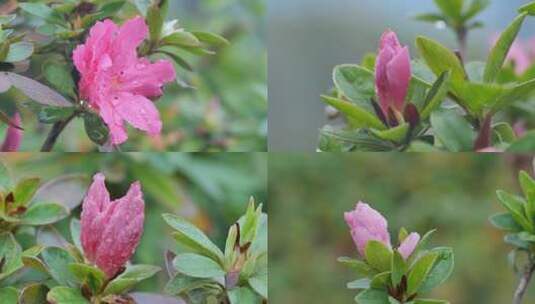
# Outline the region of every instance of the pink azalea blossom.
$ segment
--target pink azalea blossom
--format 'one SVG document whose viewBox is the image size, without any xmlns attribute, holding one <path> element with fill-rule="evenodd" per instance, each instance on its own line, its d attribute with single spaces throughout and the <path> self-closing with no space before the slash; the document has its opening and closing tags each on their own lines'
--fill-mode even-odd
<svg viewBox="0 0 535 304">
<path fill-rule="evenodd" d="M 15 152 L 19 149 L 22 139 L 23 135 L 23 131 L 11 125 L 7 129 L 5 138 L 3 143 L 0 149 L 1 152 Z M 17 126 L 21 127 L 21 118 L 19 113 L 15 113 L 12 123 Z"/>
<path fill-rule="evenodd" d="M 93 181 L 83 202 L 81 218 L 81 243 L 87 260 L 103 270 L 109 278 L 114 277 L 132 256 L 139 242 L 143 232 L 144 214 L 144 204 L 143 195 L 139 182 L 133 183 L 125 196 L 116 200 L 112 201 L 105 185 L 105 177 L 99 173 L 94 176 Z"/>
<path fill-rule="evenodd" d="M 91 28 L 89 36 L 85 43 L 77 47 L 73 54 L 73 61 L 81 76 L 79 84 L 80 95 L 94 110 L 98 112 L 110 130 L 110 142 L 115 145 L 125 142 L 128 138 L 124 121 L 152 136 L 160 134 L 162 128 L 162 124 L 158 110 L 150 99 L 162 95 L 162 86 L 166 83 L 173 81 L 176 76 L 173 64 L 165 59 L 152 63 L 147 59 L 138 57 L 137 48 L 148 35 L 148 28 L 142 17 L 137 17 L 128 21 L 120 27 L 110 20 L 98 22 Z"/>
<path fill-rule="evenodd" d="M 389 108 L 402 112 L 404 107 L 411 77 L 411 70 L 410 57 L 408 47 L 403 47 L 400 43 L 395 33 L 388 30 L 381 36 L 379 51 L 375 67 L 376 73 L 375 79 L 376 83 L 376 89 L 380 106 L 384 114 L 388 117 Z"/>
<path fill-rule="evenodd" d="M 365 248 L 369 241 L 379 241 L 389 248 L 392 248 L 390 239 L 390 235 L 388 231 L 388 222 L 379 212 L 372 208 L 367 204 L 362 202 L 358 202 L 354 210 L 349 212 L 345 212 L 344 217 L 346 222 L 350 228 L 352 237 L 355 244 L 360 255 L 365 257 Z M 397 251 L 406 259 L 412 254 L 420 240 L 420 235 L 417 233 L 412 233 L 402 242 Z"/>
</svg>

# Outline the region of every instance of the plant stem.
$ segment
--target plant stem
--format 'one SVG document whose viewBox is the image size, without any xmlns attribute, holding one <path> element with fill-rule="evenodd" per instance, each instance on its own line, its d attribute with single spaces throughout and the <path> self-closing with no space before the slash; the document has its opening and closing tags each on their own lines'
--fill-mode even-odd
<svg viewBox="0 0 535 304">
<path fill-rule="evenodd" d="M 468 30 L 463 26 L 456 30 L 456 34 L 459 47 L 459 52 L 461 56 L 463 61 L 467 61 L 467 42 Z"/>
<path fill-rule="evenodd" d="M 64 130 L 69 123 L 79 114 L 76 110 L 74 113 L 70 115 L 67 119 L 54 123 L 51 130 L 48 135 L 41 149 L 41 152 L 51 152 L 59 136 Z"/>
<path fill-rule="evenodd" d="M 513 303 L 514 304 L 521 304 L 524 295 L 535 271 L 535 262 L 531 258 L 530 261 L 528 265 L 527 264 L 521 278 L 517 288 L 514 294 Z"/>
</svg>

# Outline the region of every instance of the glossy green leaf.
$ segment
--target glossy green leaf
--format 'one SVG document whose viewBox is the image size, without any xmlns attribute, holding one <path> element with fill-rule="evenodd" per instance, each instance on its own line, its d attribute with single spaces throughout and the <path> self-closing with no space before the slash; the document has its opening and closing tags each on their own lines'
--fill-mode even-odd
<svg viewBox="0 0 535 304">
<path fill-rule="evenodd" d="M 17 304 L 18 302 L 19 292 L 16 288 L 12 287 L 0 287 L 0 303 L 3 304 Z"/>
<path fill-rule="evenodd" d="M 199 229 L 194 225 L 178 216 L 170 214 L 164 214 L 163 217 L 166 222 L 175 230 L 176 234 L 175 238 L 183 244 L 199 254 L 205 255 L 220 262 L 224 261 L 224 256 L 220 249 Z"/>
<path fill-rule="evenodd" d="M 419 293 L 424 293 L 430 291 L 436 287 L 444 283 L 451 275 L 453 271 L 454 267 L 454 254 L 451 248 L 440 247 L 438 248 L 434 248 L 431 252 L 438 255 L 431 269 L 424 280 L 419 289 Z"/>
<path fill-rule="evenodd" d="M 25 2 L 27 3 L 19 3 L 19 7 L 24 11 L 32 15 L 45 19 L 45 20 L 53 23 L 62 25 L 65 22 L 64 19 L 51 8 L 43 3 L 31 3 Z"/>
<path fill-rule="evenodd" d="M 488 220 L 497 228 L 509 231 L 516 232 L 522 231 L 522 226 L 519 225 L 514 219 L 511 214 L 512 213 L 502 213 L 491 216 Z"/>
<path fill-rule="evenodd" d="M 173 295 L 181 295 L 200 288 L 218 283 L 210 279 L 203 279 L 190 277 L 182 274 L 178 273 L 167 283 L 164 289 L 166 293 Z"/>
<path fill-rule="evenodd" d="M 337 261 L 350 268 L 354 269 L 359 274 L 363 276 L 367 276 L 373 272 L 372 268 L 366 263 L 363 261 L 346 257 L 339 257 Z"/>
<path fill-rule="evenodd" d="M 372 240 L 367 243 L 365 250 L 366 261 L 375 269 L 381 272 L 389 270 L 391 265 L 392 254 L 392 250 L 382 243 L 378 241 Z"/>
<path fill-rule="evenodd" d="M 406 274 L 408 270 L 408 266 L 404 259 L 401 255 L 397 250 L 395 250 L 392 256 L 391 269 L 392 270 L 391 277 L 392 285 L 397 287 L 400 283 L 404 275 L 406 275 Z"/>
<path fill-rule="evenodd" d="M 517 138 L 514 129 L 509 124 L 505 122 L 501 122 L 494 125 L 492 128 L 499 138 L 500 142 L 506 143 L 510 143 L 514 142 Z"/>
<path fill-rule="evenodd" d="M 12 274 L 16 271 L 20 269 L 23 265 L 21 257 L 21 248 L 11 233 L 4 232 L 0 234 L 0 258 L 4 258 L 3 266 L 0 270 L 0 280 Z"/>
<path fill-rule="evenodd" d="M 346 286 L 349 289 L 366 289 L 370 288 L 370 279 L 366 278 L 361 278 L 363 279 L 359 279 L 347 283 Z"/>
<path fill-rule="evenodd" d="M 435 4 L 439 7 L 443 14 L 450 18 L 454 20 L 459 20 L 461 16 L 463 7 L 463 0 L 434 0 Z"/>
<path fill-rule="evenodd" d="M 58 204 L 52 203 L 42 203 L 30 207 L 21 217 L 21 223 L 27 225 L 43 225 L 52 224 L 57 222 L 63 219 L 69 215 L 69 210 L 63 206 Z"/>
<path fill-rule="evenodd" d="M 419 51 L 425 61 L 434 74 L 438 77 L 449 70 L 451 74 L 451 83 L 454 90 L 466 81 L 467 76 L 459 59 L 453 52 L 438 42 L 420 35 L 416 40 L 416 44 Z"/>
<path fill-rule="evenodd" d="M 48 293 L 47 298 L 48 302 L 52 303 L 65 304 L 91 304 L 81 293 L 79 289 L 59 286 L 60 287 L 55 287 Z"/>
<path fill-rule="evenodd" d="M 26 286 L 21 290 L 18 303 L 29 304 L 40 304 L 48 302 L 46 298 L 49 289 L 46 285 L 39 283 L 34 283 Z"/>
<path fill-rule="evenodd" d="M 201 43 L 197 37 L 191 33 L 183 31 L 179 31 L 171 34 L 161 39 L 161 43 L 164 45 L 172 45 L 182 47 L 180 46 L 189 47 L 200 47 Z"/>
<path fill-rule="evenodd" d="M 97 293 L 101 291 L 101 289 L 106 281 L 107 280 L 106 275 L 103 271 L 96 267 L 85 264 L 79 263 L 74 263 L 69 265 L 69 269 L 71 273 L 75 276 L 80 284 L 88 286 L 92 291 L 93 293 Z"/>
<path fill-rule="evenodd" d="M 380 130 L 385 130 L 386 128 L 384 124 L 373 114 L 353 103 L 336 98 L 327 96 L 322 96 L 322 100 L 326 103 L 332 106 L 341 112 L 345 115 L 350 119 L 354 121 L 355 124 L 361 127 L 369 127 L 374 128 Z"/>
<path fill-rule="evenodd" d="M 9 83 L 20 91 L 29 98 L 40 104 L 49 106 L 66 107 L 70 107 L 73 105 L 60 94 L 46 86 L 32 79 L 14 73 L 8 72 L 0 72 L 0 82 L 4 82 Z"/>
<path fill-rule="evenodd" d="M 18 182 L 13 193 L 14 194 L 16 206 L 27 206 L 30 202 L 39 187 L 40 182 L 40 178 L 27 178 Z"/>
<path fill-rule="evenodd" d="M 440 253 L 430 252 L 425 255 L 419 258 L 412 266 L 408 275 L 407 282 L 407 294 L 411 295 L 419 291 L 420 288 L 424 283 L 432 269 Z"/>
<path fill-rule="evenodd" d="M 225 272 L 222 268 L 220 264 L 213 260 L 207 257 L 201 255 L 189 253 L 180 254 L 175 257 L 173 264 L 177 270 L 181 273 L 194 277 L 199 278 L 210 278 L 221 277 L 225 275 Z"/>
<path fill-rule="evenodd" d="M 453 110 L 436 110 L 431 115 L 431 124 L 435 135 L 444 145 L 449 151 L 454 152 L 471 151 L 473 148 L 473 143 L 476 135 L 470 124 L 460 115 Z"/>
<path fill-rule="evenodd" d="M 375 81 L 373 72 L 357 65 L 350 65 L 347 64 L 336 66 L 333 71 L 333 81 L 339 92 L 353 102 L 369 112 L 372 112 L 373 110 L 370 100 L 375 97 Z"/>
<path fill-rule="evenodd" d="M 531 131 L 527 133 L 526 133 L 523 137 L 512 143 L 507 150 L 507 152 L 518 153 L 533 153 L 534 150 L 535 152 L 535 131 Z"/>
<path fill-rule="evenodd" d="M 43 73 L 47 81 L 56 89 L 61 93 L 76 98 L 75 89 L 76 86 L 72 76 L 71 69 L 70 65 L 64 63 L 52 62 L 48 62 L 43 65 Z"/>
<path fill-rule="evenodd" d="M 414 304 L 449 304 L 449 302 L 445 300 L 427 299 L 416 299 L 414 302 Z"/>
<path fill-rule="evenodd" d="M 27 59 L 33 54 L 34 50 L 33 44 L 28 42 L 18 42 L 16 43 L 10 44 L 9 49 L 7 56 L 3 61 L 5 62 L 12 63 L 19 62 Z"/>
<path fill-rule="evenodd" d="M 230 304 L 254 304 L 258 303 L 258 299 L 254 292 L 249 288 L 243 287 L 238 287 L 228 291 L 228 297 L 230 301 Z"/>
<path fill-rule="evenodd" d="M 384 140 L 393 141 L 391 142 L 399 143 L 403 142 L 407 137 L 410 127 L 408 123 L 404 123 L 397 126 L 386 130 L 380 131 L 372 129 L 372 133 L 376 136 Z"/>
<path fill-rule="evenodd" d="M 495 81 L 498 75 L 501 70 L 504 63 L 511 47 L 516 38 L 527 15 L 526 13 L 521 13 L 506 29 L 500 36 L 500 37 L 495 45 L 492 49 L 487 60 L 487 64 L 485 68 L 484 77 L 484 82 L 491 82 Z"/>
<path fill-rule="evenodd" d="M 437 79 L 427 94 L 425 100 L 423 109 L 420 114 L 422 120 L 425 120 L 435 109 L 439 108 L 442 102 L 444 101 L 449 90 L 449 86 L 450 72 L 446 71 L 441 74 Z"/>
<path fill-rule="evenodd" d="M 534 228 L 532 220 L 527 218 L 524 213 L 524 207 L 526 203 L 523 198 L 519 197 L 520 196 L 513 195 L 499 189 L 496 193 L 500 203 L 509 211 L 516 222 L 526 230 L 533 232 Z"/>
<path fill-rule="evenodd" d="M 69 265 L 77 262 L 66 250 L 58 247 L 49 247 L 45 248 L 41 254 L 43 260 L 47 266 L 51 275 L 58 284 L 65 286 L 76 286 L 77 278 L 69 271 Z"/>
<path fill-rule="evenodd" d="M 75 108 L 73 107 L 67 108 L 69 107 L 44 107 L 39 111 L 38 116 L 39 122 L 46 124 L 52 124 L 64 120 L 68 119 L 74 112 Z"/>
<path fill-rule="evenodd" d="M 531 2 L 522 6 L 518 9 L 519 13 L 526 13 L 532 16 L 535 16 L 535 1 L 534 1 L 532 2 Z"/>
<path fill-rule="evenodd" d="M 221 47 L 230 45 L 230 43 L 228 40 L 221 36 L 213 33 L 205 32 L 192 32 L 192 33 L 197 39 L 203 43 L 213 46 L 217 47 Z"/>
<path fill-rule="evenodd" d="M 104 122 L 101 117 L 94 113 L 85 112 L 83 115 L 85 128 L 86 133 L 91 140 L 95 143 L 99 145 L 104 145 L 108 141 L 109 135 L 109 130 Z"/>
<path fill-rule="evenodd" d="M 104 294 L 120 294 L 125 292 L 131 289 L 140 282 L 153 276 L 161 270 L 161 268 L 156 266 L 148 265 L 129 265 L 124 272 L 110 282 L 105 289 Z"/>
<path fill-rule="evenodd" d="M 359 304 L 390 304 L 387 293 L 385 290 L 373 289 L 367 289 L 360 293 L 355 297 L 355 301 Z"/>
</svg>

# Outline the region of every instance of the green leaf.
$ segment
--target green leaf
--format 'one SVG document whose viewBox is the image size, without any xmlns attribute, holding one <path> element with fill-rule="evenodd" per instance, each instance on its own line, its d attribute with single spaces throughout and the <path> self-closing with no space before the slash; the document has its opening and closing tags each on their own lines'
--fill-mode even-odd
<svg viewBox="0 0 535 304">
<path fill-rule="evenodd" d="M 509 124 L 505 122 L 501 122 L 494 125 L 493 128 L 494 132 L 496 133 L 499 138 L 500 142 L 507 143 L 511 143 L 515 141 L 516 139 L 516 135 L 514 129 Z"/>
<path fill-rule="evenodd" d="M 432 87 L 427 94 L 424 104 L 423 110 L 422 110 L 420 115 L 422 120 L 427 119 L 433 111 L 439 107 L 444 100 L 449 90 L 449 86 L 450 72 L 446 71 L 441 74 L 440 75 L 435 82 Z"/>
<path fill-rule="evenodd" d="M 378 152 L 391 151 L 395 149 L 395 146 L 390 143 L 379 139 L 368 131 L 363 129 L 353 130 L 344 130 L 338 129 L 329 125 L 327 125 L 320 130 L 319 147 L 320 151 L 329 152 L 329 151 L 342 152 L 353 151 L 353 150 L 365 152 Z"/>
<path fill-rule="evenodd" d="M 199 229 L 192 224 L 178 216 L 170 214 L 163 214 L 164 219 L 176 232 L 175 239 L 195 252 L 210 257 L 216 261 L 223 262 L 224 258 L 223 254 L 219 248 Z"/>
<path fill-rule="evenodd" d="M 390 304 L 387 293 L 385 290 L 373 289 L 367 289 L 360 293 L 355 297 L 355 301 L 359 304 Z"/>
<path fill-rule="evenodd" d="M 492 49 L 487 60 L 487 64 L 485 68 L 484 77 L 484 82 L 494 82 L 498 76 L 506 59 L 508 53 L 513 43 L 516 38 L 527 15 L 526 13 L 521 13 L 506 29 L 500 36 L 500 37 L 495 45 Z"/>
<path fill-rule="evenodd" d="M 373 112 L 373 108 L 370 102 L 371 99 L 375 97 L 375 81 L 373 72 L 357 65 L 350 65 L 347 64 L 336 66 L 333 71 L 333 82 L 340 93 L 359 106 L 369 112 Z"/>
<path fill-rule="evenodd" d="M 50 124 L 58 122 L 64 120 L 68 119 L 74 113 L 75 107 L 44 107 L 39 111 L 38 116 L 39 122 L 46 124 Z"/>
<path fill-rule="evenodd" d="M 182 47 L 200 47 L 201 43 L 197 37 L 191 33 L 183 31 L 177 31 L 163 38 L 162 37 L 161 43 L 164 45 L 172 45 Z"/>
<path fill-rule="evenodd" d="M 228 291 L 228 297 L 230 301 L 230 304 L 254 304 L 258 303 L 258 301 L 257 297 L 253 291 L 249 288 L 243 287 L 238 287 Z"/>
<path fill-rule="evenodd" d="M 519 181 L 524 194 L 527 199 L 528 203 L 533 204 L 535 204 L 535 181 L 528 173 L 524 171 L 520 171 L 519 176 Z M 534 216 L 535 214 L 529 214 L 529 216 Z"/>
<path fill-rule="evenodd" d="M 454 110 L 436 110 L 431 115 L 431 124 L 435 135 L 444 145 L 449 151 L 454 152 L 472 151 L 474 140 L 476 136 L 475 132 L 467 121 Z"/>
<path fill-rule="evenodd" d="M 527 250 L 529 250 L 531 246 L 530 247 L 530 243 L 525 241 L 520 238 L 518 233 L 513 233 L 515 234 L 507 234 L 504 238 L 504 242 L 505 242 L 514 246 L 517 247 Z"/>
<path fill-rule="evenodd" d="M 411 295 L 419 291 L 420 288 L 424 283 L 432 269 L 440 253 L 434 252 L 430 252 L 425 255 L 419 258 L 412 266 L 408 275 L 407 284 L 407 294 Z"/>
<path fill-rule="evenodd" d="M 88 176 L 76 174 L 67 174 L 55 178 L 47 182 L 40 187 L 35 195 L 34 200 L 37 201 L 56 202 L 64 206 L 70 210 L 74 209 L 79 206 L 82 201 L 89 186 L 89 181 Z"/>
<path fill-rule="evenodd" d="M 69 210 L 63 206 L 58 204 L 52 203 L 45 203 L 32 206 L 26 211 L 20 219 L 22 224 L 29 225 L 43 225 L 52 224 L 57 222 L 63 219 L 69 215 Z"/>
<path fill-rule="evenodd" d="M 337 261 L 343 264 L 344 265 L 356 270 L 357 273 L 363 276 L 367 276 L 373 273 L 373 271 L 371 267 L 366 263 L 362 261 L 354 259 L 347 257 L 339 257 Z"/>
<path fill-rule="evenodd" d="M 205 32 L 192 32 L 192 33 L 197 39 L 203 43 L 213 46 L 217 47 L 221 47 L 230 45 L 230 43 L 228 40 L 221 36 L 213 33 Z"/>
<path fill-rule="evenodd" d="M 40 304 L 48 302 L 46 298 L 49 289 L 46 285 L 39 283 L 36 283 L 25 286 L 20 293 L 19 301 L 18 303 L 31 304 Z M 14 302 L 12 303 L 16 303 L 18 302 Z"/>
<path fill-rule="evenodd" d="M 422 14 L 419 14 L 414 16 L 413 19 L 420 21 L 432 23 L 440 22 L 441 21 L 445 21 L 445 19 L 443 15 L 431 13 L 426 13 Z"/>
<path fill-rule="evenodd" d="M 434 74 L 438 77 L 449 70 L 451 74 L 451 81 L 452 87 L 455 91 L 461 84 L 465 82 L 467 77 L 461 62 L 455 54 L 447 48 L 434 40 L 421 36 L 416 39 L 416 44 L 419 51 L 425 61 Z"/>
<path fill-rule="evenodd" d="M 436 5 L 439 7 L 443 14 L 455 21 L 459 21 L 460 17 L 461 19 L 463 4 L 464 0 L 434 0 Z"/>
<path fill-rule="evenodd" d="M 532 153 L 535 149 L 535 131 L 531 131 L 518 140 L 512 143 L 507 150 L 507 152 L 522 153 Z"/>
<path fill-rule="evenodd" d="M 73 218 L 70 223 L 70 228 L 71 238 L 76 247 L 82 252 L 83 252 L 83 248 L 82 248 L 80 236 L 81 234 L 81 227 L 80 220 Z"/>
<path fill-rule="evenodd" d="M 244 245 L 249 242 L 252 242 L 256 237 L 258 226 L 260 222 L 261 210 L 262 205 L 259 206 L 259 209 L 255 210 L 255 205 L 254 198 L 251 197 L 245 215 L 239 220 L 240 224 L 240 245 Z"/>
<path fill-rule="evenodd" d="M 492 105 L 492 111 L 495 112 L 499 111 L 512 104 L 519 101 L 529 98 L 531 94 L 535 91 L 535 79 L 532 79 L 525 82 L 520 83 L 511 88 L 503 89 L 502 93 L 495 101 Z"/>
<path fill-rule="evenodd" d="M 65 23 L 64 19 L 58 14 L 54 10 L 43 3 L 19 3 L 19 7 L 24 11 L 30 14 L 44 19 L 49 22 L 61 25 Z"/>
<path fill-rule="evenodd" d="M 71 66 L 65 63 L 53 62 L 48 62 L 43 65 L 43 72 L 46 79 L 49 83 L 61 93 L 76 98 L 75 89 L 76 86 L 72 76 L 71 70 Z"/>
<path fill-rule="evenodd" d="M 430 252 L 438 254 L 438 255 L 431 269 L 424 280 L 424 281 L 419 289 L 419 293 L 424 293 L 430 291 L 434 288 L 442 284 L 449 278 L 453 271 L 454 267 L 454 254 L 452 248 L 438 247 L 440 248 L 435 248 Z"/>
<path fill-rule="evenodd" d="M 466 12 L 463 17 L 464 20 L 467 21 L 471 19 L 480 13 L 490 5 L 490 1 L 488 0 L 472 0 Z"/>
<path fill-rule="evenodd" d="M 174 267 L 181 273 L 194 277 L 199 278 L 210 278 L 221 277 L 225 275 L 225 272 L 222 268 L 220 264 L 213 260 L 205 256 L 200 255 L 191 253 L 184 253 L 176 256 L 173 262 Z"/>
<path fill-rule="evenodd" d="M 10 173 L 6 166 L 0 161 L 0 190 L 8 191 L 12 186 L 12 182 Z"/>
<path fill-rule="evenodd" d="M 127 266 L 126 270 L 108 284 L 104 292 L 105 295 L 114 294 L 121 294 L 129 290 L 133 287 L 140 282 L 153 276 L 161 270 L 161 268 L 156 266 L 148 265 L 131 265 Z"/>
<path fill-rule="evenodd" d="M 20 302 L 18 302 L 19 292 L 16 288 L 12 287 L 2 287 L 4 288 L 0 288 L 0 303 L 5 304 L 16 304 Z"/>
<path fill-rule="evenodd" d="M 0 270 L 0 280 L 10 275 L 18 270 L 23 267 L 21 256 L 21 248 L 11 233 L 4 232 L 0 234 L 0 259 L 4 258 L 4 263 L 2 268 Z"/>
<path fill-rule="evenodd" d="M 185 69 L 189 71 L 193 71 L 193 67 L 184 59 L 179 54 L 178 50 L 169 48 L 162 47 L 156 51 L 159 52 L 170 57 L 180 66 Z"/>
<path fill-rule="evenodd" d="M 47 298 L 48 302 L 52 303 L 65 304 L 90 304 L 90 302 L 81 294 L 80 290 L 74 288 L 64 287 L 55 287 L 48 293 Z"/>
<path fill-rule="evenodd" d="M 94 113 L 85 112 L 83 115 L 86 133 L 91 140 L 95 143 L 99 145 L 104 145 L 108 141 L 109 135 L 109 130 L 104 122 L 101 117 Z"/>
<path fill-rule="evenodd" d="M 411 126 L 407 123 L 402 123 L 402 124 L 384 131 L 380 131 L 372 129 L 371 132 L 376 136 L 384 140 L 386 140 L 391 141 L 396 143 L 400 143 L 406 140 L 408 132 Z"/>
<path fill-rule="evenodd" d="M 373 277 L 370 283 L 371 288 L 382 289 L 386 289 L 390 284 L 392 280 L 391 277 L 391 273 L 390 271 L 386 271 L 378 274 Z"/>
<path fill-rule="evenodd" d="M 32 43 L 26 42 L 19 42 L 11 44 L 10 43 L 9 50 L 7 56 L 3 61 L 5 62 L 12 63 L 19 62 L 29 58 L 33 53 L 34 51 L 34 47 Z"/>
<path fill-rule="evenodd" d="M 374 128 L 380 130 L 385 130 L 386 128 L 384 124 L 373 114 L 369 112 L 357 105 L 343 100 L 332 97 L 326 96 L 322 96 L 323 101 L 337 109 L 353 121 L 360 127 L 369 127 Z"/>
<path fill-rule="evenodd" d="M 148 8 L 146 17 L 149 28 L 150 38 L 151 42 L 156 43 L 160 40 L 160 38 L 166 16 L 161 14 L 161 10 L 157 2 L 156 2 Z"/>
<path fill-rule="evenodd" d="M 347 283 L 346 286 L 349 289 L 366 289 L 370 288 L 370 283 L 371 283 L 370 279 L 366 278 L 362 278 L 364 279 L 359 279 Z"/>
<path fill-rule="evenodd" d="M 524 213 L 524 207 L 526 203 L 524 199 L 518 196 L 510 194 L 499 189 L 496 193 L 501 204 L 509 211 L 516 222 L 526 230 L 532 232 L 534 231 L 534 228 L 532 220 L 528 219 Z"/>
<path fill-rule="evenodd" d="M 534 1 L 520 7 L 518 10 L 519 13 L 526 13 L 532 16 L 535 16 L 535 1 Z"/>
<path fill-rule="evenodd" d="M 76 277 L 81 285 L 86 285 L 92 290 L 93 294 L 98 294 L 106 281 L 107 280 L 106 275 L 103 271 L 96 267 L 91 266 L 86 264 L 78 263 L 74 263 L 69 265 L 69 269 L 72 274 Z"/>
<path fill-rule="evenodd" d="M 387 246 L 380 242 L 375 240 L 370 240 L 366 245 L 365 251 L 366 261 L 374 268 L 381 272 L 385 271 L 390 270 L 392 255 L 392 251 Z"/>
<path fill-rule="evenodd" d="M 60 94 L 46 86 L 34 80 L 14 73 L 8 72 L 0 72 L 0 82 L 4 82 L 9 83 L 20 91 L 29 98 L 40 104 L 49 106 L 66 107 L 70 107 L 73 105 Z"/>
<path fill-rule="evenodd" d="M 76 286 L 76 277 L 70 272 L 69 267 L 70 264 L 76 263 L 76 260 L 64 249 L 57 247 L 49 247 L 45 248 L 41 254 L 43 260 L 47 266 L 50 274 L 58 284 L 66 286 Z"/>
<path fill-rule="evenodd" d="M 515 221 L 511 214 L 511 213 L 506 212 L 508 213 L 502 213 L 494 215 L 489 218 L 489 220 L 491 224 L 500 229 L 506 230 L 508 231 L 517 232 L 522 231 L 522 227 Z"/>
<path fill-rule="evenodd" d="M 404 275 L 406 275 L 406 274 L 408 270 L 408 266 L 404 259 L 401 255 L 397 250 L 394 250 L 394 252 L 392 256 L 392 260 L 391 267 L 392 271 L 391 278 L 393 287 L 394 286 L 398 286 L 400 283 Z"/>
<path fill-rule="evenodd" d="M 39 186 L 40 182 L 40 178 L 27 178 L 20 181 L 16 186 L 13 194 L 14 194 L 16 206 L 27 206 L 35 194 Z"/>
<path fill-rule="evenodd" d="M 252 289 L 255 291 L 264 298 L 267 299 L 268 297 L 268 273 L 267 264 L 263 271 L 256 273 L 248 279 L 248 282 Z"/>
<path fill-rule="evenodd" d="M 217 284 L 217 282 L 210 279 L 202 279 L 190 277 L 182 274 L 178 273 L 167 283 L 164 289 L 166 293 L 173 295 L 181 295 L 208 285 Z"/>
</svg>

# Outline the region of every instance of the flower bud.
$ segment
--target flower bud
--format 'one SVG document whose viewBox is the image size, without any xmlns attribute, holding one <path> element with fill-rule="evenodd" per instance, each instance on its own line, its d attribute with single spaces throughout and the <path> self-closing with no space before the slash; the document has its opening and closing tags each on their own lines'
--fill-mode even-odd
<svg viewBox="0 0 535 304">
<path fill-rule="evenodd" d="M 376 76 L 376 91 L 379 99 L 379 103 L 384 114 L 388 117 L 388 112 L 389 108 L 403 113 L 403 110 L 411 78 L 411 68 L 409 51 L 407 47 L 402 47 L 395 33 L 388 29 L 381 37 L 380 45 L 375 68 Z"/>
<path fill-rule="evenodd" d="M 365 249 L 368 242 L 372 240 L 378 241 L 384 244 L 388 247 L 391 247 L 389 234 L 386 219 L 377 211 L 372 208 L 367 204 L 362 202 L 358 202 L 354 210 L 350 212 L 346 212 L 344 215 L 346 222 L 350 228 L 352 237 L 357 249 L 361 256 L 365 256 Z"/>
<path fill-rule="evenodd" d="M 6 135 L 3 143 L 0 149 L 1 152 L 15 152 L 19 149 L 22 139 L 23 131 L 11 125 L 9 125 L 7 129 Z M 21 119 L 19 113 L 15 113 L 12 123 L 17 126 L 21 126 Z"/>
<path fill-rule="evenodd" d="M 400 245 L 398 249 L 398 251 L 400 254 L 405 260 L 409 258 L 409 257 L 413 252 L 418 244 L 420 240 L 420 236 L 417 232 L 413 232 L 406 237 Z"/>
<path fill-rule="evenodd" d="M 133 183 L 125 196 L 116 200 L 112 201 L 104 183 L 105 177 L 99 172 L 95 176 L 82 205 L 81 224 L 81 241 L 85 256 L 89 261 L 104 271 L 109 278 L 114 277 L 132 256 L 139 242 L 143 232 L 144 214 L 144 204 L 143 195 L 139 182 Z"/>
</svg>

